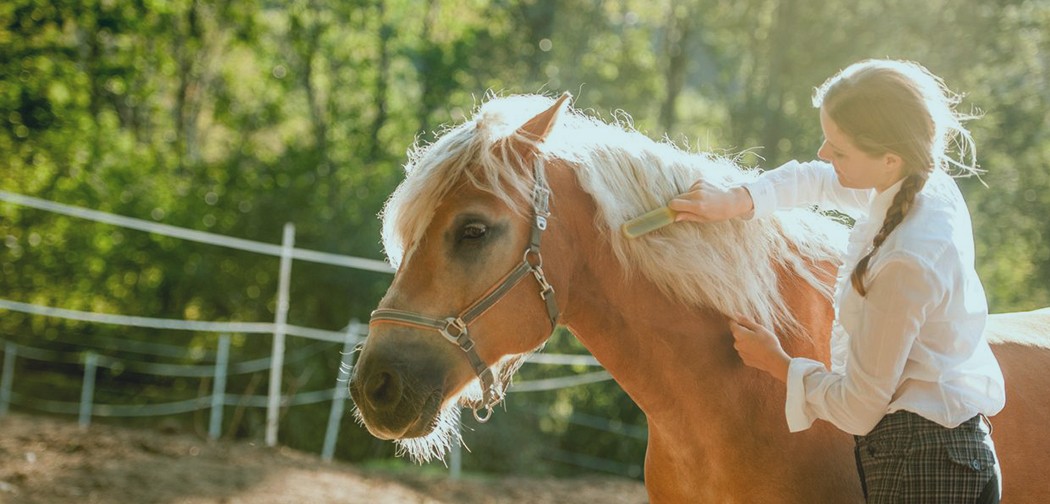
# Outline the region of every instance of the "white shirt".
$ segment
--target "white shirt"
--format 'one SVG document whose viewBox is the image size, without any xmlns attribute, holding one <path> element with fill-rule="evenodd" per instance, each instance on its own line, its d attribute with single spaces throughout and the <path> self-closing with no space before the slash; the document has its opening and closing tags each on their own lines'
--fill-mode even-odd
<svg viewBox="0 0 1050 504">
<path fill-rule="evenodd" d="M 746 186 L 755 202 L 754 219 L 768 215 L 777 209 L 812 205 L 841 211 L 856 218 L 843 263 L 839 270 L 835 294 L 836 319 L 831 334 L 831 370 L 811 359 L 793 358 L 789 366 L 785 412 L 790 431 L 807 430 L 818 417 L 851 434 L 866 435 L 886 414 L 905 409 L 947 427 L 954 427 L 980 413 L 992 416 L 1005 405 L 1004 379 L 997 361 L 983 333 L 987 315 L 987 300 L 975 270 L 972 225 L 964 200 L 951 177 L 939 169 L 932 174 L 907 215 L 870 260 L 865 281 L 868 293 L 861 298 L 849 280 L 857 262 L 867 253 L 902 182 L 884 191 L 847 189 L 840 185 L 832 167 L 822 162 L 799 163 L 794 161 L 767 172 Z"/>
</svg>

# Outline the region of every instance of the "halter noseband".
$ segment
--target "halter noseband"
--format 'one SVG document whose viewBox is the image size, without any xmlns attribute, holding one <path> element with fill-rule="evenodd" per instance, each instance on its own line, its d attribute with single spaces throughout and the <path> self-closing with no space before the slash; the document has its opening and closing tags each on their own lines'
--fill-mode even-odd
<svg viewBox="0 0 1050 504">
<path fill-rule="evenodd" d="M 555 299 L 553 287 L 546 280 L 542 267 L 542 257 L 540 251 L 541 234 L 547 228 L 547 219 L 550 215 L 549 206 L 550 191 L 543 179 L 542 162 L 536 169 L 533 199 L 533 219 L 529 244 L 525 250 L 521 262 L 484 294 L 458 315 L 440 319 L 409 311 L 383 308 L 377 309 L 371 313 L 369 326 L 381 323 L 390 323 L 437 331 L 448 341 L 458 346 L 465 354 L 481 382 L 483 396 L 481 404 L 473 407 L 473 415 L 478 422 L 484 423 L 491 417 L 493 406 L 502 398 L 502 390 L 498 390 L 492 370 L 481 358 L 475 348 L 475 343 L 468 333 L 468 327 L 505 296 L 530 272 L 540 285 L 540 295 L 545 303 L 552 329 L 556 326 L 559 312 Z M 482 409 L 486 410 L 484 414 L 478 412 Z"/>
</svg>

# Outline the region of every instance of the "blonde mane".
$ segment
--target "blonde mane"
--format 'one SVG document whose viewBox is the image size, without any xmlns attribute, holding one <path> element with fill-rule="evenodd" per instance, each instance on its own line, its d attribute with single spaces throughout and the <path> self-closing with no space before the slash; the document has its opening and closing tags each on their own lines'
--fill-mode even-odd
<svg viewBox="0 0 1050 504">
<path fill-rule="evenodd" d="M 598 211 L 594 218 L 626 272 L 641 271 L 669 296 L 695 306 L 711 308 L 725 314 L 745 314 L 765 324 L 776 325 L 797 334 L 797 325 L 778 289 L 778 268 L 789 269 L 830 297 L 830 287 L 815 276 L 808 264 L 815 261 L 839 261 L 846 234 L 843 225 L 808 209 L 778 212 L 769 218 L 753 220 L 738 219 L 702 225 L 686 223 L 672 225 L 635 240 L 626 239 L 618 230 L 625 221 L 664 204 L 700 178 L 725 188 L 753 179 L 759 172 L 740 168 L 732 160 L 707 154 L 687 152 L 667 142 L 655 142 L 625 123 L 609 124 L 570 109 L 560 115 L 548 137 L 538 146 L 542 159 L 558 158 L 573 166 L 582 188 L 594 198 Z M 516 201 L 527 201 L 533 185 L 531 173 L 507 169 L 508 163 L 520 163 L 512 150 L 499 147 L 520 125 L 552 104 L 552 100 L 542 96 L 489 97 L 471 120 L 448 130 L 434 144 L 412 147 L 406 167 L 406 178 L 388 200 L 382 213 L 384 246 L 391 264 L 398 268 L 405 253 L 423 234 L 438 203 L 454 185 L 465 179 L 502 199 L 518 212 Z"/>
</svg>

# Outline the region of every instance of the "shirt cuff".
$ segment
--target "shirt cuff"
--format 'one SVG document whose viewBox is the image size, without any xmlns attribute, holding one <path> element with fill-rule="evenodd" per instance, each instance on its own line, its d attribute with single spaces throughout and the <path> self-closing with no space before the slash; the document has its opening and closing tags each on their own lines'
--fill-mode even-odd
<svg viewBox="0 0 1050 504">
<path fill-rule="evenodd" d="M 800 164 L 797 160 L 792 160 L 781 165 L 775 169 L 761 173 L 755 180 L 742 185 L 749 192 L 752 198 L 754 211 L 742 217 L 747 220 L 766 217 L 774 213 L 780 206 L 775 180 L 784 178 L 783 173 L 790 177 L 791 173 L 798 171 Z"/>
<path fill-rule="evenodd" d="M 816 416 L 811 414 L 807 406 L 804 378 L 812 372 L 826 369 L 822 363 L 804 358 L 793 358 L 790 362 L 787 377 L 787 391 L 785 405 L 785 415 L 790 432 L 798 432 L 808 429 L 814 423 Z"/>
<path fill-rule="evenodd" d="M 776 209 L 777 203 L 773 183 L 768 178 L 760 177 L 752 181 L 742 185 L 750 194 L 753 204 L 753 212 L 743 216 L 744 220 L 760 219 L 771 215 Z"/>
</svg>

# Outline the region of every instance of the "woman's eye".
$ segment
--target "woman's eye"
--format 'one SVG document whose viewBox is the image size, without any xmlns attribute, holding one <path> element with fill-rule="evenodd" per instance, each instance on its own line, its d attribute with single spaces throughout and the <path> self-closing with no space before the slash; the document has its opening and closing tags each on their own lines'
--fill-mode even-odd
<svg viewBox="0 0 1050 504">
<path fill-rule="evenodd" d="M 486 225 L 479 223 L 472 223 L 465 225 L 462 231 L 462 239 L 479 239 L 484 237 L 488 230 Z"/>
</svg>

